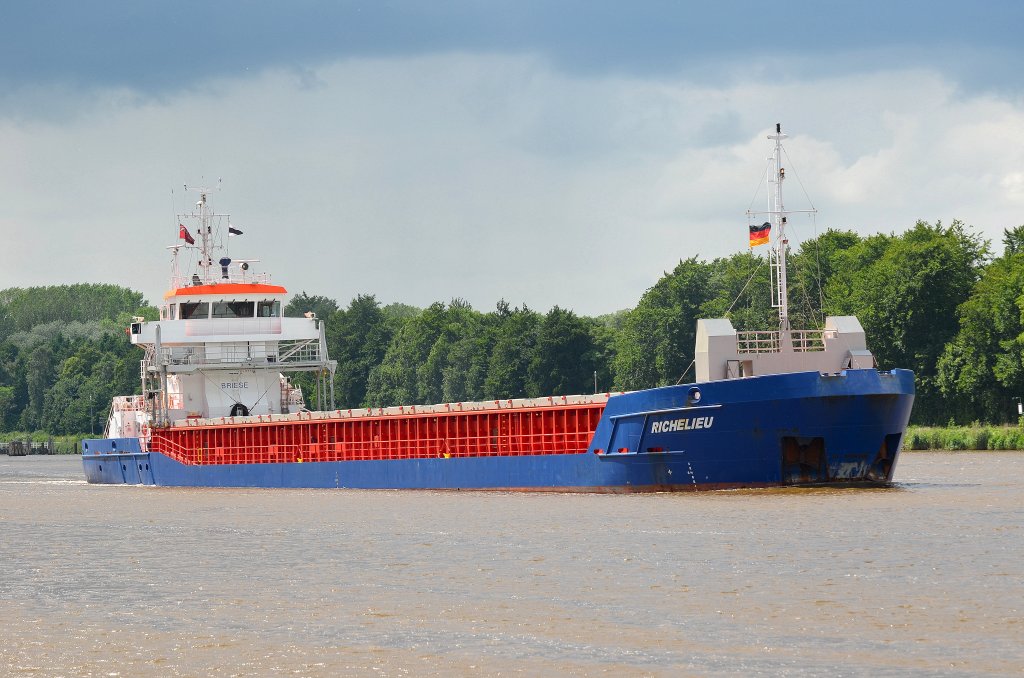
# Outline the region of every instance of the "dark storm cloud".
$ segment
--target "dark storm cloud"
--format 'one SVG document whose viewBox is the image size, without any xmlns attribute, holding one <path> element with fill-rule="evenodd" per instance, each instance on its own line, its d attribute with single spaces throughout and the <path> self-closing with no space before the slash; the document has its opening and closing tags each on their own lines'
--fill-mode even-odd
<svg viewBox="0 0 1024 678">
<path fill-rule="evenodd" d="M 1008 86 L 1017 82 L 1015 59 L 1002 58 L 1017 51 L 1018 30 L 1024 25 L 1024 2 L 1003 2 L 731 2 L 705 3 L 512 0 L 427 2 L 369 1 L 224 2 L 187 0 L 172 2 L 46 0 L 5 4 L 0 13 L 0 82 L 9 96 L 22 86 L 54 84 L 76 88 L 99 86 L 126 87 L 149 94 L 171 91 L 211 77 L 234 77 L 271 68 L 304 68 L 345 58 L 407 56 L 441 52 L 540 53 L 557 67 L 578 74 L 620 72 L 632 75 L 680 73 L 695 81 L 721 76 L 715 66 L 724 59 L 749 71 L 767 67 L 765 59 L 797 57 L 796 68 L 809 72 L 821 67 L 823 55 L 845 54 L 849 69 L 883 64 L 898 52 L 900 59 L 951 71 L 969 86 Z"/>
</svg>

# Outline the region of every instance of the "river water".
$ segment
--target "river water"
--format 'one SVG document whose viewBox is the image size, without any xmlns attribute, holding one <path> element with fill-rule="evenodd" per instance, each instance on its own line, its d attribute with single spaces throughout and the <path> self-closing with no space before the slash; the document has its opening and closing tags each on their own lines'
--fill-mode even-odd
<svg viewBox="0 0 1024 678">
<path fill-rule="evenodd" d="M 1021 675 L 1024 670 L 1024 453 L 903 453 L 893 489 L 771 490 L 648 495 L 568 495 L 460 492 L 191 489 L 87 485 L 77 457 L 0 458 L 0 676 L 656 675 L 848 675 L 852 676 Z"/>
</svg>

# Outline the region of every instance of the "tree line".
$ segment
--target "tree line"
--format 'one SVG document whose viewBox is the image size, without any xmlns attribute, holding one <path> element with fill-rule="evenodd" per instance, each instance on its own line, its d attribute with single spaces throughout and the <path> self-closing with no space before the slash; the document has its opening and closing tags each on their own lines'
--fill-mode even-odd
<svg viewBox="0 0 1024 678">
<path fill-rule="evenodd" d="M 339 365 L 334 379 L 336 406 L 344 408 L 514 398 L 648 388 L 692 380 L 696 321 L 703 317 L 729 317 L 738 330 L 776 329 L 777 313 L 770 305 L 770 276 L 766 258 L 757 250 L 711 260 L 686 258 L 659 279 L 631 309 L 590 318 L 556 306 L 545 313 L 500 301 L 494 310 L 481 313 L 459 298 L 420 309 L 399 303 L 383 305 L 373 295 L 359 294 L 344 307 L 329 297 L 299 293 L 288 302 L 284 314 L 297 316 L 311 310 L 325 321 L 329 352 Z M 1015 399 L 1024 393 L 1024 226 L 1005 230 L 1001 252 L 964 225 L 919 222 L 903 233 L 865 236 L 835 228 L 804 242 L 788 258 L 790 314 L 794 328 L 820 328 L 826 315 L 857 315 L 881 369 L 903 367 L 916 372 L 917 394 L 912 421 L 922 424 L 980 421 L 1001 423 L 1017 419 Z M 156 316 L 139 293 L 111 284 L 0 290 L 0 431 L 41 430 L 60 435 L 102 430 L 111 396 L 138 392 L 140 352 L 129 344 L 124 330 L 132 315 Z M 318 407 L 309 375 L 298 375 L 311 407 Z"/>
<path fill-rule="evenodd" d="M 43 431 L 52 434 L 102 433 L 112 397 L 139 392 L 141 352 L 129 343 L 125 330 L 134 314 L 153 319 L 157 317 L 155 309 L 147 307 L 142 294 L 119 286 L 103 284 L 79 284 L 21 289 L 15 288 L 0 291 L 0 433 L 15 431 Z"/>
</svg>

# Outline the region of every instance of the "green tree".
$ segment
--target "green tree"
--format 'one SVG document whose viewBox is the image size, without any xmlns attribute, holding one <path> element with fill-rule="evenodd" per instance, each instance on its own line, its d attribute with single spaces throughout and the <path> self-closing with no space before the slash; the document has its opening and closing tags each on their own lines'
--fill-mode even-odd
<svg viewBox="0 0 1024 678">
<path fill-rule="evenodd" d="M 485 398 L 485 385 L 490 355 L 496 340 L 495 333 L 495 314 L 480 314 L 471 310 L 471 315 L 465 316 L 449 346 L 447 362 L 442 371 L 442 400 L 446 402 L 477 401 Z"/>
<path fill-rule="evenodd" d="M 693 343 L 690 339 L 695 337 L 697 318 L 729 318 L 738 331 L 779 329 L 778 311 L 772 307 L 772 287 L 768 259 L 757 253 L 747 251 L 735 254 L 729 257 L 714 260 L 709 267 L 710 276 L 708 282 L 707 299 L 692 317 L 692 322 L 684 340 L 689 342 L 691 360 Z"/>
<path fill-rule="evenodd" d="M 554 395 L 587 393 L 592 392 L 592 375 L 596 365 L 596 354 L 593 337 L 590 330 L 591 321 L 577 317 L 573 312 L 556 306 L 545 315 L 538 329 L 537 342 L 527 372 L 527 395 L 531 397 Z"/>
<path fill-rule="evenodd" d="M 621 319 L 623 323 L 627 312 L 606 316 L 593 320 L 590 325 L 595 354 L 595 366 L 596 378 L 595 391 L 609 391 L 613 389 L 614 373 L 614 365 L 616 357 L 618 328 L 616 323 Z"/>
<path fill-rule="evenodd" d="M 627 315 L 617 336 L 613 365 L 615 388 L 625 390 L 647 388 L 675 383 L 687 369 L 693 359 L 697 320 L 715 292 L 721 290 L 725 264 L 720 259 L 711 264 L 693 258 L 681 260 L 672 273 L 667 273 L 650 289 L 643 296 L 635 309 Z M 716 312 L 724 313 L 728 305 L 722 302 Z"/>
<path fill-rule="evenodd" d="M 940 422 L 946 413 L 937 381 L 937 364 L 947 344 L 957 332 L 956 310 L 970 295 L 988 251 L 986 242 L 966 230 L 960 222 L 954 221 L 949 227 L 920 222 L 901 236 L 868 238 L 845 251 L 841 257 L 848 275 L 831 279 L 825 295 L 831 313 L 837 315 L 856 315 L 864 327 L 872 350 L 882 368 L 905 367 L 915 371 L 917 386 L 915 421 Z"/>
<path fill-rule="evenodd" d="M 5 304 L 0 304 L 0 343 L 6 342 L 8 338 L 15 330 L 15 323 L 9 312 Z"/>
<path fill-rule="evenodd" d="M 798 329 L 810 329 L 822 327 L 824 323 L 825 295 L 830 281 L 836 276 L 844 276 L 842 254 L 862 241 L 855 232 L 830 229 L 817 237 L 803 242 L 799 251 L 788 258 L 790 312 L 791 326 Z"/>
<path fill-rule="evenodd" d="M 27 357 L 25 369 L 28 398 L 28 403 L 21 416 L 21 428 L 25 430 L 35 430 L 41 426 L 46 394 L 54 379 L 53 352 L 48 345 L 43 344 L 36 347 Z"/>
<path fill-rule="evenodd" d="M 484 387 L 485 397 L 489 399 L 525 398 L 527 392 L 527 374 L 537 341 L 537 336 L 541 320 L 540 315 L 525 306 L 511 309 L 502 301 L 495 314 L 494 342 L 488 358 Z"/>
<path fill-rule="evenodd" d="M 380 364 L 370 370 L 366 400 L 373 406 L 388 406 L 400 404 L 426 404 L 434 394 L 439 398 L 441 389 L 440 359 L 436 357 L 431 364 L 427 365 L 428 359 L 435 344 L 444 331 L 447 321 L 447 306 L 437 301 L 417 315 L 403 322 L 393 337 Z"/>
<path fill-rule="evenodd" d="M 371 370 L 382 361 L 391 339 L 393 329 L 375 297 L 371 295 L 359 295 L 352 300 L 347 308 L 331 315 L 327 320 L 326 332 L 329 352 L 332 358 L 338 361 L 338 368 L 335 377 L 335 393 L 338 407 L 351 408 L 366 406 L 367 384 Z"/>
<path fill-rule="evenodd" d="M 1004 229 L 1004 236 L 1003 240 L 1005 249 L 1004 256 L 1008 256 L 1024 252 L 1024 226 L 1019 226 L 1013 229 Z"/>
<path fill-rule="evenodd" d="M 308 295 L 304 290 L 291 299 L 285 306 L 283 310 L 283 315 L 287 317 L 302 317 L 306 312 L 311 312 L 315 313 L 316 317 L 326 319 L 339 310 L 337 304 L 334 300 L 324 296 L 314 295 Z"/>
<path fill-rule="evenodd" d="M 424 360 L 416 367 L 417 403 L 437 403 L 467 399 L 467 373 L 471 356 L 471 347 L 464 346 L 455 354 L 452 350 L 467 338 L 472 338 L 479 330 L 479 316 L 465 300 L 455 299 L 446 307 L 440 304 L 437 313 L 425 318 L 430 313 L 433 306 L 411 322 L 414 326 L 420 318 L 430 322 L 430 335 L 433 339 Z"/>
<path fill-rule="evenodd" d="M 681 373 L 684 366 L 668 341 L 668 328 L 674 311 L 670 308 L 661 308 L 643 302 L 631 312 L 617 340 L 617 350 L 614 361 L 615 389 L 634 390 L 668 384 L 671 378 L 669 374 L 677 369 Z"/>
<path fill-rule="evenodd" d="M 74 321 L 89 322 L 115 318 L 123 312 L 133 312 L 146 305 L 142 294 L 129 289 L 109 284 L 77 284 L 58 286 L 23 288 L 12 288 L 0 291 L 0 305 L 5 307 L 15 328 L 24 332 L 35 326 L 55 321 L 66 323 Z"/>
<path fill-rule="evenodd" d="M 6 432 L 11 430 L 11 422 L 16 402 L 16 396 L 14 386 L 0 386 L 0 432 Z"/>
<path fill-rule="evenodd" d="M 398 302 L 393 302 L 383 307 L 382 311 L 389 320 L 396 321 L 400 324 L 404 321 L 412 318 L 422 313 L 423 309 L 410 305 Z"/>
<path fill-rule="evenodd" d="M 959 329 L 953 340 L 947 343 L 938 365 L 938 385 L 945 399 L 947 414 L 961 422 L 980 420 L 998 423 L 1016 420 L 1017 414 L 1013 399 L 1024 396 L 1024 272 L 1024 225 L 1004 232 L 1005 253 L 986 267 L 970 296 L 958 309 Z"/>
</svg>

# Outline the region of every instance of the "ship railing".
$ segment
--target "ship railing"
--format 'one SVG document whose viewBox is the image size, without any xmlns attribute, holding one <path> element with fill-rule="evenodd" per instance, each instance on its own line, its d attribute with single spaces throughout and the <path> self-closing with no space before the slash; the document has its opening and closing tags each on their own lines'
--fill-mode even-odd
<svg viewBox="0 0 1024 678">
<path fill-rule="evenodd" d="M 109 434 L 112 418 L 113 420 L 114 405 L 113 401 L 112 401 L 104 427 L 103 436 L 105 438 L 109 438 Z"/>
<path fill-rule="evenodd" d="M 112 399 L 111 412 L 121 412 L 146 411 L 146 400 L 144 396 L 140 395 L 131 395 L 129 396 L 117 396 Z"/>
<path fill-rule="evenodd" d="M 127 396 L 115 396 L 112 400 L 105 426 L 104 427 L 104 437 L 109 437 L 111 423 L 114 414 L 119 412 L 123 414 L 141 412 L 147 412 L 147 405 L 145 396 L 141 395 L 131 395 Z M 180 403 L 180 395 L 178 399 Z"/>
<path fill-rule="evenodd" d="M 737 346 L 737 352 L 742 354 L 757 353 L 775 353 L 779 352 L 781 343 L 781 333 L 777 331 L 748 331 L 744 332 L 737 332 L 736 336 Z"/>
<path fill-rule="evenodd" d="M 791 338 L 794 351 L 799 352 L 807 352 L 824 351 L 826 348 L 826 340 L 834 339 L 837 335 L 836 330 L 791 330 Z"/>
<path fill-rule="evenodd" d="M 178 289 L 201 285 L 213 285 L 229 283 L 240 284 L 271 284 L 271 275 L 265 272 L 253 273 L 246 271 L 238 271 L 233 268 L 229 270 L 228 277 L 216 276 L 205 282 L 199 274 L 174 276 L 170 280 L 172 289 Z"/>
<path fill-rule="evenodd" d="M 112 400 L 110 412 L 121 412 L 125 413 L 132 412 L 147 412 L 147 405 L 145 396 L 139 395 L 132 395 L 130 396 L 116 396 Z M 182 409 L 184 400 L 182 394 L 178 393 L 171 393 L 167 395 L 168 407 L 172 409 Z"/>
<path fill-rule="evenodd" d="M 165 435 L 159 431 L 153 431 L 148 442 L 147 451 L 154 450 L 162 453 L 181 463 L 187 464 L 192 463 L 193 451 L 188 449 L 170 437 Z"/>
<path fill-rule="evenodd" d="M 744 354 L 776 353 L 780 351 L 782 344 L 782 332 L 776 331 L 748 331 L 736 333 L 737 353 Z M 824 351 L 826 347 L 826 341 L 836 338 L 837 334 L 835 330 L 789 330 L 789 337 L 793 352 L 811 352 Z"/>
<path fill-rule="evenodd" d="M 255 350 L 252 345 L 236 346 L 228 344 L 209 344 L 204 348 L 161 347 L 159 351 L 147 352 L 143 371 L 150 371 L 156 365 L 165 364 L 169 366 L 210 366 L 220 364 L 243 364 L 261 366 L 307 364 L 324 362 L 319 341 L 309 339 L 278 341 L 276 351 Z"/>
<path fill-rule="evenodd" d="M 282 362 L 313 362 L 321 360 L 320 344 L 318 339 L 305 339 L 303 340 L 287 340 L 278 342 L 279 360 Z"/>
<path fill-rule="evenodd" d="M 295 387 L 286 387 L 282 389 L 282 402 L 289 406 L 289 411 L 293 411 L 293 407 L 297 407 L 300 408 L 305 406 L 305 403 L 301 388 Z"/>
</svg>

